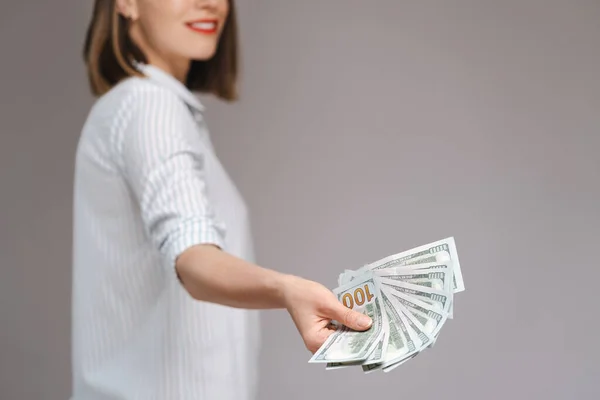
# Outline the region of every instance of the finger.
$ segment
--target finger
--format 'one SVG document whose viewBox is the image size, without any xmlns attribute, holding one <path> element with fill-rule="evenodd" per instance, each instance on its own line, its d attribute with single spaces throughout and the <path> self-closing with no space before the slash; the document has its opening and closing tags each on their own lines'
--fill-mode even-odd
<svg viewBox="0 0 600 400">
<path fill-rule="evenodd" d="M 368 316 L 364 314 L 357 311 L 351 309 L 345 306 L 340 302 L 339 305 L 335 307 L 334 312 L 333 318 L 337 320 L 344 325 L 352 329 L 360 331 L 365 330 L 371 327 L 372 323 L 372 319 Z"/>
<path fill-rule="evenodd" d="M 335 332 L 335 329 L 331 329 L 327 326 L 326 326 L 313 335 L 309 337 L 305 338 L 306 347 L 310 352 L 314 354 L 326 341 L 329 337 L 331 335 Z"/>
</svg>

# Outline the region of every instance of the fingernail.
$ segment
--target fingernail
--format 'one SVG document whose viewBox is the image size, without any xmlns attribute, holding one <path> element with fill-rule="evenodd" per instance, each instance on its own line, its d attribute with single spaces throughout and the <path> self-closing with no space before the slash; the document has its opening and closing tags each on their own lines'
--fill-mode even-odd
<svg viewBox="0 0 600 400">
<path fill-rule="evenodd" d="M 360 316 L 358 320 L 358 325 L 362 328 L 366 328 L 370 327 L 372 323 L 372 319 L 368 316 L 363 314 L 363 315 Z"/>
</svg>

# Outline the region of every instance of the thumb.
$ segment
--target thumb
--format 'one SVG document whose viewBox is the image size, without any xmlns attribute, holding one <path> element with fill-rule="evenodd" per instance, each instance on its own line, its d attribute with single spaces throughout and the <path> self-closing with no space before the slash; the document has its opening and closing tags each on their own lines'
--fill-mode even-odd
<svg viewBox="0 0 600 400">
<path fill-rule="evenodd" d="M 341 302 L 334 311 L 333 317 L 341 323 L 351 329 L 359 331 L 363 331 L 371 327 L 372 323 L 372 319 L 367 315 L 351 309 L 345 306 Z"/>
</svg>

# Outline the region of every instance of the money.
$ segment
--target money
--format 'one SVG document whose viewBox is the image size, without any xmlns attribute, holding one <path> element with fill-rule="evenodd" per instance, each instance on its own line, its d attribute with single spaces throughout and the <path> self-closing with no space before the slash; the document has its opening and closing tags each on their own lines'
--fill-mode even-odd
<svg viewBox="0 0 600 400">
<path fill-rule="evenodd" d="M 384 365 L 396 363 L 409 357 L 417 351 L 423 343 L 415 343 L 414 336 L 409 333 L 407 320 L 402 317 L 397 308 L 393 306 L 389 297 L 382 290 L 381 294 L 386 312 L 389 316 L 390 326 L 390 339 L 386 353 L 386 357 L 379 363 L 372 363 L 363 366 L 363 371 L 370 372 L 380 368 Z"/>
<path fill-rule="evenodd" d="M 345 363 L 361 361 L 366 361 L 383 339 L 388 328 L 384 325 L 386 321 L 383 317 L 384 310 L 381 301 L 380 285 L 375 281 L 375 275 L 371 273 L 366 273 L 346 284 L 334 290 L 340 301 L 347 307 L 369 315 L 373 322 L 371 327 L 365 331 L 355 331 L 341 325 L 325 342 L 321 347 L 311 358 L 308 362 L 315 363 Z"/>
<path fill-rule="evenodd" d="M 385 258 L 362 267 L 360 271 L 376 270 L 399 266 L 405 266 L 426 263 L 437 262 L 452 261 L 453 265 L 452 274 L 453 272 L 453 282 L 452 286 L 454 293 L 464 291 L 465 287 L 459 262 L 454 238 L 450 237 L 400 253 Z"/>
<path fill-rule="evenodd" d="M 327 371 L 359 366 L 365 374 L 377 371 L 389 372 L 408 362 L 425 350 L 432 347 L 437 340 L 446 321 L 453 318 L 454 295 L 465 290 L 464 282 L 454 238 L 450 237 L 386 257 L 353 270 L 347 269 L 338 276 L 338 287 L 332 291 L 345 306 L 367 314 L 374 320 L 370 330 L 358 332 L 341 325 L 310 359 L 310 363 L 326 363 Z"/>
<path fill-rule="evenodd" d="M 387 278 L 433 288 L 450 292 L 452 273 L 452 263 L 447 263 L 443 264 L 437 263 L 424 263 L 422 264 L 416 264 L 412 266 L 400 267 L 395 267 L 383 269 L 379 269 L 375 271 L 376 275 Z M 417 269 L 412 267 L 420 267 Z"/>
</svg>

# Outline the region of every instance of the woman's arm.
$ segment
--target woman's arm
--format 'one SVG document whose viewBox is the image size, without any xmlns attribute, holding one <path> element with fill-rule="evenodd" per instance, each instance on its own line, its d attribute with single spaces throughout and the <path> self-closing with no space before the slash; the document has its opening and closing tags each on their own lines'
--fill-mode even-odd
<svg viewBox="0 0 600 400">
<path fill-rule="evenodd" d="M 281 273 L 263 268 L 227 253 L 212 245 L 197 245 L 189 248 L 180 255 L 176 262 L 176 271 L 184 287 L 193 298 L 197 300 L 211 302 L 238 308 L 259 309 L 285 308 L 285 288 L 290 277 Z"/>
<path fill-rule="evenodd" d="M 315 353 L 333 331 L 328 324 L 333 319 L 355 330 L 364 330 L 369 328 L 373 322 L 368 316 L 345 307 L 330 290 L 318 283 L 295 276 L 284 274 L 257 266 L 229 254 L 212 245 L 199 245 L 188 248 L 176 260 L 176 271 L 183 285 L 191 296 L 197 300 L 211 302 L 233 307 L 253 309 L 284 308 L 288 311 L 304 341 L 306 348 Z"/>
</svg>

